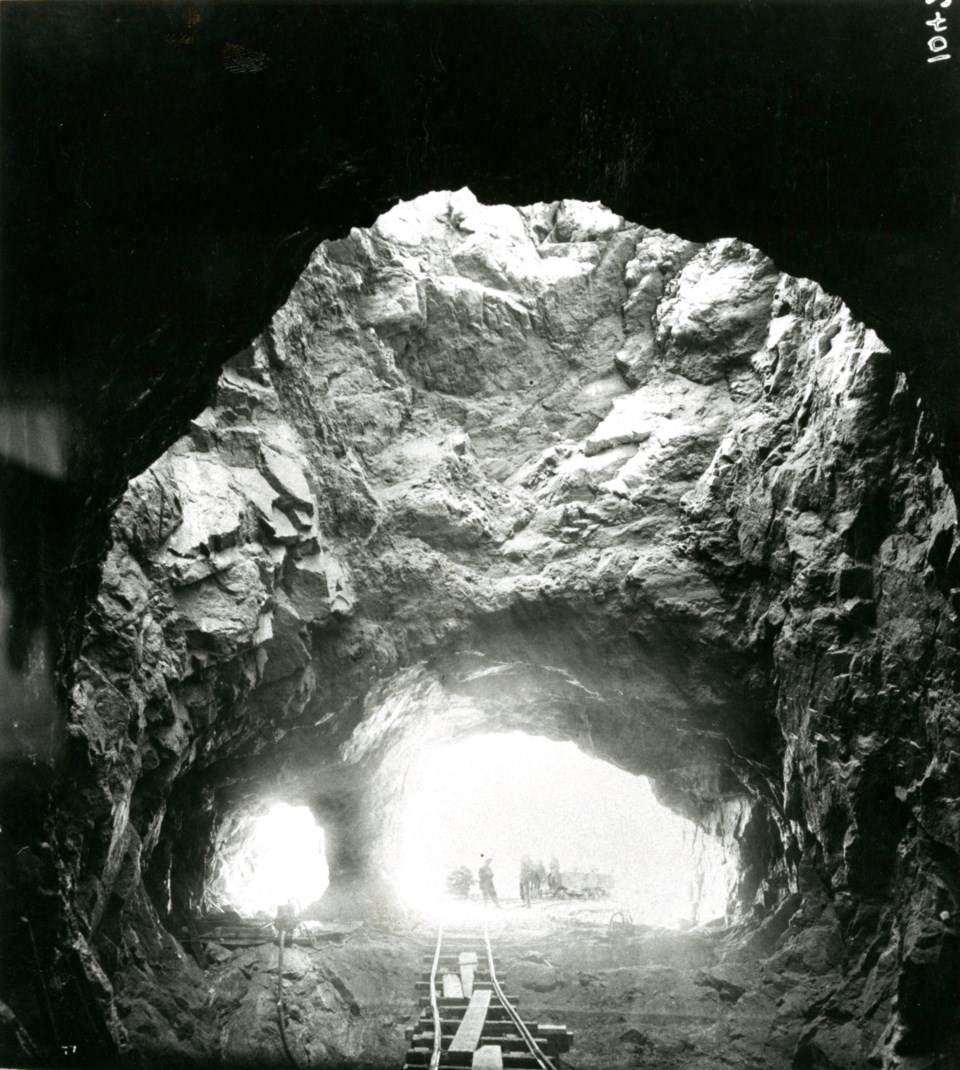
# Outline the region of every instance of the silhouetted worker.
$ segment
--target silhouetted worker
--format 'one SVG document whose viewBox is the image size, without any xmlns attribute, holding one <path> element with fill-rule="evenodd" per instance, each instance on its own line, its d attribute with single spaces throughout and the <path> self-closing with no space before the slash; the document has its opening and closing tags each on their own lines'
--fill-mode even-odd
<svg viewBox="0 0 960 1070">
<path fill-rule="evenodd" d="M 556 856 L 553 856 L 550 861 L 550 869 L 547 878 L 548 887 L 551 895 L 555 897 L 558 893 L 561 886 L 561 879 L 559 867 L 559 862 Z"/>
<path fill-rule="evenodd" d="M 487 857 L 481 865 L 478 872 L 480 888 L 483 897 L 483 901 L 485 905 L 492 900 L 493 904 L 498 908 L 501 906 L 498 899 L 493 880 L 493 874 L 491 866 L 492 858 Z"/>
<path fill-rule="evenodd" d="M 531 907 L 534 867 L 532 861 L 529 856 L 524 855 L 521 861 L 520 872 L 520 892 L 524 907 Z"/>
</svg>

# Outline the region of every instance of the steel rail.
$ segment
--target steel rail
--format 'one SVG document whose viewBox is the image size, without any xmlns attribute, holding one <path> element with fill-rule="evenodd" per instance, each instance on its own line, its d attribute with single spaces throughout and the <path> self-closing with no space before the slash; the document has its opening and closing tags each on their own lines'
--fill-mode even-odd
<svg viewBox="0 0 960 1070">
<path fill-rule="evenodd" d="M 485 915 L 483 928 L 487 954 L 490 977 L 493 989 L 507 1013 L 531 1052 L 545 1070 L 558 1070 L 557 1066 L 549 1056 L 542 1051 L 531 1033 L 514 1007 L 504 993 L 497 979 L 494 966 L 492 950 Z"/>
<path fill-rule="evenodd" d="M 437 1070 L 442 1052 L 442 1031 L 440 1013 L 437 1001 L 436 990 L 436 979 L 443 936 L 443 926 L 441 922 L 438 929 L 438 937 L 430 977 L 430 986 L 431 1004 L 434 1026 L 434 1041 L 429 1066 L 430 1070 Z"/>
</svg>

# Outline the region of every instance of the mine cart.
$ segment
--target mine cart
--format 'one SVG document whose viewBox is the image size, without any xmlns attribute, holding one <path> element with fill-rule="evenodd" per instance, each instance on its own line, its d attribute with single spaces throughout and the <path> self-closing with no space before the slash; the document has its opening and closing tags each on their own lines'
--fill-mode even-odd
<svg viewBox="0 0 960 1070">
<path fill-rule="evenodd" d="M 560 873 L 560 884 L 555 894 L 560 897 L 568 897 L 594 899 L 609 896 L 614 882 L 612 874 L 604 874 L 593 871 L 587 872 L 566 871 Z"/>
</svg>

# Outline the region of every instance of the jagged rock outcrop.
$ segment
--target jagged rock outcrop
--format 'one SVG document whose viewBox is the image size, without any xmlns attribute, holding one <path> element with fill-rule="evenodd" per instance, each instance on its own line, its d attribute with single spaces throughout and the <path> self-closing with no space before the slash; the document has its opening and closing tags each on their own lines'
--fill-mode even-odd
<svg viewBox="0 0 960 1070">
<path fill-rule="evenodd" d="M 739 864 L 738 910 L 755 921 L 738 954 L 821 980 L 793 1057 L 795 1067 L 888 1064 L 941 1051 L 957 1030 L 952 995 L 957 978 L 957 543 L 955 506 L 926 447 L 922 415 L 883 344 L 814 283 L 783 276 L 763 254 L 733 239 L 700 245 L 631 224 L 599 205 L 482 206 L 464 189 L 398 205 L 372 228 L 320 246 L 269 329 L 227 366 L 214 404 L 158 462 L 131 483 L 113 518 L 113 542 L 76 666 L 68 733 L 77 771 L 63 798 L 57 870 L 77 934 L 119 990 L 162 986 L 148 950 L 201 904 L 219 838 L 264 798 L 309 801 L 329 832 L 332 901 L 369 915 L 389 910 L 390 814 L 412 749 L 474 729 L 537 729 L 653 779 L 660 797 L 721 837 Z M 144 1034 L 178 1036 L 185 1003 L 151 1025 L 114 1023 L 118 1047 Z"/>
</svg>

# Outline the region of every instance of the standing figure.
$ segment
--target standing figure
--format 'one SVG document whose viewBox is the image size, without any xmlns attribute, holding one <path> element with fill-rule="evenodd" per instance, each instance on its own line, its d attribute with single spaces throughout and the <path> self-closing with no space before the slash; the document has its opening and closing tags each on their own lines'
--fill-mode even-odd
<svg viewBox="0 0 960 1070">
<path fill-rule="evenodd" d="M 493 880 L 493 874 L 491 865 L 492 858 L 487 857 L 481 865 L 478 872 L 480 888 L 485 906 L 491 899 L 493 903 L 498 909 L 501 906 L 498 899 Z"/>
<path fill-rule="evenodd" d="M 548 888 L 552 896 L 556 898 L 561 886 L 561 879 L 559 867 L 559 862 L 556 856 L 553 856 L 550 861 L 550 868 L 547 877 Z"/>
<path fill-rule="evenodd" d="M 529 856 L 524 855 L 521 861 L 520 872 L 520 892 L 524 907 L 531 907 L 534 867 L 532 861 Z"/>
</svg>

